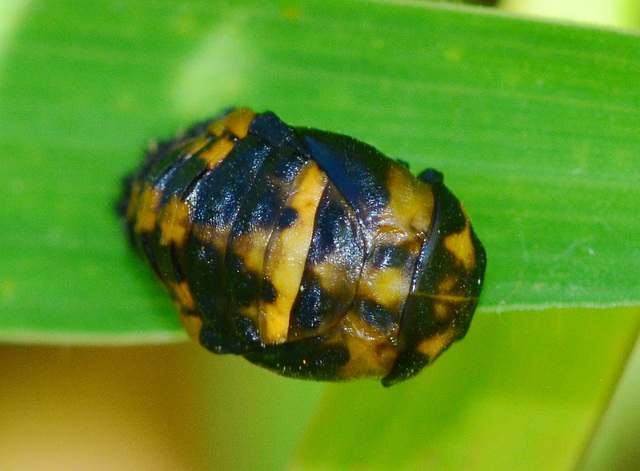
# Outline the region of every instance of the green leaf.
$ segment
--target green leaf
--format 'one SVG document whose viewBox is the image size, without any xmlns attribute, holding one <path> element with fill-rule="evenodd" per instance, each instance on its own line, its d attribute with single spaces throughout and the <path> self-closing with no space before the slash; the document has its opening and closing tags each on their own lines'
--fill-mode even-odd
<svg viewBox="0 0 640 471">
<path fill-rule="evenodd" d="M 387 391 L 372 382 L 330 386 L 291 466 L 302 469 L 364 467 L 384 469 L 421 466 L 447 470 L 463 467 L 566 468 L 576 463 L 616 382 L 638 328 L 640 297 L 640 203 L 638 150 L 640 142 L 640 36 L 634 33 L 530 21 L 482 9 L 407 2 L 286 1 L 281 3 L 172 1 L 86 2 L 35 0 L 29 3 L 7 2 L 0 10 L 0 140 L 3 170 L 0 174 L 0 247 L 3 253 L 0 277 L 0 337 L 3 341 L 106 344 L 167 341 L 184 338 L 167 297 L 142 262 L 130 252 L 114 210 L 123 177 L 139 163 L 146 143 L 230 106 L 243 105 L 277 112 L 285 121 L 353 135 L 410 164 L 416 172 L 431 166 L 443 171 L 449 188 L 463 201 L 488 254 L 488 268 L 480 307 L 468 337 L 417 379 Z"/>
</svg>

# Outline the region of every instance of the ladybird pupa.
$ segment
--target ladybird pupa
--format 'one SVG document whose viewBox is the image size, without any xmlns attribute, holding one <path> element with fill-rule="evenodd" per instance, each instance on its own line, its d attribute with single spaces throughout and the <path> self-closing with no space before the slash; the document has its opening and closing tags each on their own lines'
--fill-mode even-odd
<svg viewBox="0 0 640 471">
<path fill-rule="evenodd" d="M 182 135 L 151 148 L 139 170 L 128 180 L 120 210 L 133 246 L 145 257 L 176 304 L 185 329 L 206 348 L 215 353 L 234 353 L 283 375 L 318 380 L 344 380 L 359 377 L 380 377 L 386 387 L 415 375 L 467 332 L 481 291 L 486 262 L 485 253 L 459 200 L 445 187 L 441 173 L 430 169 L 415 177 L 404 164 L 351 137 L 317 130 L 289 127 L 271 112 L 257 113 L 241 107 L 197 125 Z"/>
</svg>

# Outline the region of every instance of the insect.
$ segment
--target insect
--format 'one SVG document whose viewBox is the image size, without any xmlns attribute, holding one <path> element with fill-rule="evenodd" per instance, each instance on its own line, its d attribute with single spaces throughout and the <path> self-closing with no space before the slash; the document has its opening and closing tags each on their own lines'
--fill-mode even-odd
<svg viewBox="0 0 640 471">
<path fill-rule="evenodd" d="M 216 353 L 234 353 L 285 376 L 322 380 L 344 380 L 359 377 L 381 377 L 385 387 L 412 377 L 466 333 L 481 291 L 486 261 L 485 253 L 459 200 L 445 187 L 441 174 L 431 168 L 414 177 L 404 163 L 390 159 L 372 147 L 353 138 L 313 129 L 287 126 L 272 112 L 257 113 L 247 108 L 239 108 L 197 125 L 182 135 L 151 147 L 140 169 L 127 180 L 120 212 L 133 245 L 147 260 L 177 306 L 183 327 L 207 349 Z"/>
</svg>

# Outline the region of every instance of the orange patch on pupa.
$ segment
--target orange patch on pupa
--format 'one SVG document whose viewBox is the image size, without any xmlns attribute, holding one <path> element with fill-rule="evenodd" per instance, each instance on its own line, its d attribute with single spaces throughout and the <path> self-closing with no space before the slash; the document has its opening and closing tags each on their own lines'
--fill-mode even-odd
<svg viewBox="0 0 640 471">
<path fill-rule="evenodd" d="M 208 132 L 216 137 L 221 137 L 224 132 L 225 129 L 224 120 L 216 120 L 209 124 L 207 128 Z"/>
<path fill-rule="evenodd" d="M 254 117 L 255 113 L 252 109 L 244 107 L 245 108 L 239 108 L 230 113 L 225 119 L 225 128 L 232 134 L 239 139 L 243 139 L 247 134 Z"/>
<path fill-rule="evenodd" d="M 159 206 L 163 195 L 162 191 L 147 184 L 138 199 L 138 203 L 136 211 L 135 233 L 148 232 L 152 232 L 155 228 L 158 211 Z"/>
<path fill-rule="evenodd" d="M 434 204 L 434 198 L 432 188 L 418 181 L 403 168 L 392 166 L 389 171 L 388 182 L 390 193 L 390 203 L 384 211 L 386 221 L 382 224 L 397 227 L 411 239 L 416 237 L 421 241 L 428 230 L 431 220 Z"/>
<path fill-rule="evenodd" d="M 456 333 L 455 327 L 451 326 L 447 330 L 435 334 L 421 342 L 416 349 L 419 352 L 429 357 L 430 362 L 434 360 L 438 356 L 451 344 Z"/>
<path fill-rule="evenodd" d="M 231 152 L 235 144 L 228 139 L 228 137 L 224 137 L 216 142 L 209 148 L 198 154 L 198 158 L 199 158 L 205 161 L 208 169 L 212 169 Z"/>
<path fill-rule="evenodd" d="M 469 271 L 475 267 L 475 250 L 471 236 L 471 229 L 470 224 L 467 223 L 464 229 L 457 233 L 453 233 L 445 237 L 444 241 L 444 245 L 448 251 L 454 255 L 465 267 Z"/>
<path fill-rule="evenodd" d="M 295 209 L 297 217 L 291 227 L 275 230 L 269 243 L 269 250 L 265 256 L 264 275 L 269 278 L 278 295 L 274 303 L 262 303 L 259 327 L 261 339 L 267 344 L 281 343 L 286 341 L 289 327 L 291 310 L 298 293 L 312 237 L 316 212 L 328 179 L 315 162 L 311 161 L 300 173 L 295 191 L 286 201 L 286 206 Z"/>
<path fill-rule="evenodd" d="M 174 195 L 166 205 L 162 208 L 160 219 L 160 228 L 161 232 L 160 243 L 165 246 L 172 242 L 178 245 L 182 245 L 185 241 L 191 225 L 189 214 L 190 207 L 189 203 L 182 201 Z"/>
<path fill-rule="evenodd" d="M 349 361 L 340 370 L 341 377 L 348 378 L 385 376 L 390 372 L 397 356 L 397 350 L 394 342 L 397 335 L 397 326 L 393 328 L 391 333 L 384 334 L 374 327 L 362 320 L 354 311 L 350 311 L 341 321 L 342 339 L 349 352 Z"/>
</svg>

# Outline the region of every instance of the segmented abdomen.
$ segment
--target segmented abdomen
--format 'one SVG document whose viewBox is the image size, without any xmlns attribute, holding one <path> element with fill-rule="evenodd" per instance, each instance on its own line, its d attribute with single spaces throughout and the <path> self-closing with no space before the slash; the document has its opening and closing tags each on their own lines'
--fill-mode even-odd
<svg viewBox="0 0 640 471">
<path fill-rule="evenodd" d="M 445 188 L 438 173 L 430 171 L 415 179 L 404 164 L 393 161 L 366 144 L 338 134 L 288 126 L 271 113 L 256 114 L 244 107 L 192 128 L 187 134 L 153 148 L 126 191 L 126 223 L 133 243 L 146 257 L 178 306 L 184 326 L 204 346 L 215 353 L 236 353 L 284 375 L 333 380 L 364 376 L 383 376 L 385 386 L 414 375 L 466 332 L 481 289 L 485 255 L 458 200 Z"/>
</svg>

